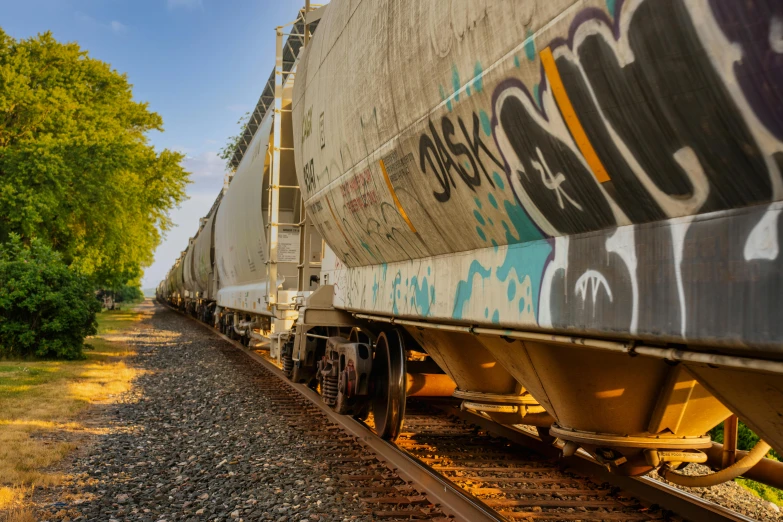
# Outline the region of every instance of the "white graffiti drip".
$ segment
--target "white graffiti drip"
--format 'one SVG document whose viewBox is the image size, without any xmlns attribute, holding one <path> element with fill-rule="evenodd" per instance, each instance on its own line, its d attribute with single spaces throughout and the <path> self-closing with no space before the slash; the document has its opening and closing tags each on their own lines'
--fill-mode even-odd
<svg viewBox="0 0 783 522">
<path fill-rule="evenodd" d="M 636 250 L 635 227 L 626 226 L 618 228 L 615 233 L 608 237 L 605 244 L 607 252 L 615 254 L 621 258 L 628 271 L 630 279 L 632 291 L 632 296 L 631 309 L 632 313 L 631 320 L 629 327 L 629 332 L 633 334 L 637 333 L 639 304 L 639 284 L 637 274 L 637 263 Z"/>
<path fill-rule="evenodd" d="M 773 260 L 777 259 L 779 253 L 778 236 L 778 220 L 781 213 L 781 208 L 775 208 L 778 204 L 773 204 L 762 217 L 749 235 L 743 251 L 745 261 L 758 260 L 756 259 Z"/>
<path fill-rule="evenodd" d="M 783 54 L 783 20 L 777 17 L 773 17 L 770 23 L 769 42 L 771 49 L 776 53 Z"/>
<path fill-rule="evenodd" d="M 685 294 L 684 284 L 682 272 L 682 265 L 684 250 L 685 238 L 695 216 L 686 216 L 676 221 L 670 229 L 672 237 L 672 244 L 674 259 L 674 264 L 680 307 L 680 328 L 682 337 L 686 338 L 687 322 L 687 300 Z"/>
<path fill-rule="evenodd" d="M 539 171 L 544 186 L 550 190 L 554 190 L 561 210 L 565 208 L 563 198 L 569 201 L 573 206 L 582 212 L 583 208 L 576 201 L 569 196 L 561 186 L 566 180 L 565 175 L 561 172 L 553 175 L 546 162 L 540 149 L 536 146 L 536 151 L 540 162 L 531 159 L 531 163 L 535 169 Z"/>
<path fill-rule="evenodd" d="M 576 282 L 574 291 L 577 296 L 581 295 L 583 301 L 587 301 L 588 286 L 591 290 L 591 295 L 593 307 L 593 315 L 595 315 L 595 306 L 599 290 L 603 286 L 610 301 L 613 301 L 611 289 L 605 277 L 599 272 L 595 270 L 587 270 L 580 276 Z"/>
</svg>

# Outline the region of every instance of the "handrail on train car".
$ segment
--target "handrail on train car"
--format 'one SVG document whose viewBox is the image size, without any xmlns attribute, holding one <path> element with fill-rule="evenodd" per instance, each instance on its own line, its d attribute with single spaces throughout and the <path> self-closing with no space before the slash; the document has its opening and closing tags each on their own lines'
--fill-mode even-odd
<svg viewBox="0 0 783 522">
<path fill-rule="evenodd" d="M 580 337 L 492 328 L 433 323 L 366 314 L 354 313 L 354 318 L 372 321 L 429 328 L 480 335 L 488 335 L 521 340 L 573 344 L 589 348 L 619 352 L 631 355 L 643 355 L 671 361 L 697 363 L 776 374 L 783 374 L 783 362 L 749 358 L 745 357 L 714 354 L 677 349 L 649 346 L 630 341 L 626 342 L 603 340 Z"/>
</svg>

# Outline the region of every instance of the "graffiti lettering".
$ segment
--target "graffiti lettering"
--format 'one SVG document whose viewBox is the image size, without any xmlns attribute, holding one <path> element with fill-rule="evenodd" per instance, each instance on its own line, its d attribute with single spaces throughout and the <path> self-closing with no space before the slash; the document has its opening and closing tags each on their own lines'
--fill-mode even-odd
<svg viewBox="0 0 783 522">
<path fill-rule="evenodd" d="M 303 118 L 302 129 L 302 140 L 301 138 L 302 143 L 311 135 L 312 129 L 312 107 L 310 107 L 305 114 Z"/>
<path fill-rule="evenodd" d="M 472 133 L 468 133 L 465 125 L 462 119 L 458 117 L 458 123 L 476 161 L 490 184 L 494 188 L 494 183 L 491 178 L 480 157 L 480 152 L 483 151 L 488 157 L 498 168 L 503 169 L 504 167 L 503 163 L 495 157 L 480 137 L 480 121 L 478 115 L 472 113 L 472 125 L 473 123 Z"/>
<path fill-rule="evenodd" d="M 320 112 L 319 123 L 320 146 L 322 150 L 325 146 L 325 140 L 324 117 L 324 112 Z"/>
<path fill-rule="evenodd" d="M 399 155 L 396 150 L 383 157 L 383 162 L 390 180 L 395 183 L 407 181 L 411 173 L 409 167 L 414 161 L 413 156 L 411 152 L 400 159 Z"/>
<path fill-rule="evenodd" d="M 460 0 L 452 1 L 445 11 L 447 15 L 446 19 L 439 14 L 445 10 L 432 8 L 428 10 L 430 17 L 429 24 L 432 49 L 438 56 L 443 57 L 449 54 L 455 41 L 461 41 L 467 32 L 475 28 L 480 22 L 486 18 L 487 10 L 486 0 L 466 2 Z"/>
<path fill-rule="evenodd" d="M 350 211 L 354 213 L 369 206 L 379 203 L 380 198 L 371 184 L 372 176 L 371 172 L 369 168 L 352 176 L 348 181 L 341 183 L 340 187 L 345 204 Z"/>
<path fill-rule="evenodd" d="M 553 157 L 542 144 L 547 141 L 562 151 L 555 169 L 567 174 L 580 201 L 602 202 L 600 212 L 593 211 L 593 222 L 582 221 L 583 212 L 564 219 L 561 205 L 548 202 L 539 187 L 524 178 L 515 186 L 541 213 L 542 226 L 553 227 L 552 234 L 585 231 L 628 222 L 642 223 L 691 214 L 722 210 L 771 200 L 772 188 L 770 166 L 742 113 L 742 108 L 731 95 L 698 35 L 685 2 L 677 0 L 638 1 L 625 5 L 622 16 L 629 18 L 618 38 L 602 16 L 574 28 L 568 44 L 554 43 L 551 47 L 557 69 L 544 75 L 540 109 L 523 90 L 502 90 L 496 96 L 495 111 L 508 145 L 501 151 L 510 164 L 525 163 L 540 146 L 547 158 Z M 571 99 L 572 119 L 578 120 L 599 161 L 611 178 L 600 185 L 575 147 L 558 110 L 561 101 L 554 99 L 551 74 L 559 77 L 565 92 L 559 96 Z M 671 22 L 653 29 L 646 21 L 665 19 Z M 607 201 L 619 208 L 613 220 Z M 600 68 L 585 66 L 600 63 Z"/>
<path fill-rule="evenodd" d="M 434 191 L 433 196 L 440 202 L 448 201 L 451 196 L 451 188 L 456 187 L 452 170 L 456 171 L 462 181 L 474 192 L 476 187 L 481 185 L 480 171 L 493 188 L 494 184 L 481 159 L 481 151 L 501 169 L 504 165 L 495 157 L 481 140 L 479 133 L 479 117 L 473 113 L 473 133 L 469 133 L 462 119 L 458 117 L 457 121 L 467 146 L 461 142 L 454 142 L 455 126 L 449 118 L 444 116 L 441 120 L 441 134 L 438 133 L 433 123 L 429 122 L 429 134 L 424 134 L 420 137 L 419 148 L 420 160 L 419 165 L 423 173 L 427 174 L 427 164 L 435 175 L 440 185 L 441 191 Z M 460 164 L 460 158 L 466 158 L 465 164 Z"/>
<path fill-rule="evenodd" d="M 556 67 L 545 68 L 537 98 L 514 78 L 501 83 L 493 95 L 495 133 L 516 197 L 539 227 L 555 237 L 555 254 L 543 277 L 539 325 L 560 328 L 676 334 L 685 338 L 780 338 L 782 322 L 745 310 L 743 303 L 780 295 L 783 280 L 780 276 L 781 209 L 774 192 L 783 168 L 778 96 L 780 82 L 774 38 L 753 37 L 747 27 L 773 27 L 783 10 L 779 2 L 699 4 L 682 0 L 626 0 L 615 21 L 594 10 L 575 20 L 567 40 L 556 40 L 549 45 Z M 609 179 L 598 179 L 592 169 L 597 160 L 606 170 Z M 566 283 L 576 277 L 573 293 L 582 299 L 569 300 Z M 583 143 L 590 143 L 595 158 L 586 154 Z M 658 27 L 649 20 L 667 20 Z M 572 121 L 580 122 L 576 137 Z"/>
<path fill-rule="evenodd" d="M 308 192 L 312 193 L 315 192 L 316 188 L 315 172 L 313 159 L 310 159 L 310 161 L 304 165 L 304 176 L 305 182 Z"/>
<path fill-rule="evenodd" d="M 323 210 L 323 206 L 320 200 L 314 202 L 310 205 L 309 206 L 309 211 L 314 214 L 319 213 Z"/>
<path fill-rule="evenodd" d="M 565 209 L 563 198 L 569 201 L 573 206 L 582 211 L 583 209 L 579 203 L 569 196 L 561 186 L 565 180 L 565 176 L 561 171 L 553 175 L 546 162 L 540 149 L 536 146 L 536 153 L 540 161 L 530 160 L 533 167 L 540 172 L 542 182 L 546 188 L 553 190 L 556 194 L 558 203 L 561 209 Z"/>
</svg>

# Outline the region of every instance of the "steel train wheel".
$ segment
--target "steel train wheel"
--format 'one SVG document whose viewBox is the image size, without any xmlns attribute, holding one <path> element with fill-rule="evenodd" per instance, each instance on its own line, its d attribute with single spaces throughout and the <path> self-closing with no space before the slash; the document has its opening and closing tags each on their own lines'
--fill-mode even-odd
<svg viewBox="0 0 783 522">
<path fill-rule="evenodd" d="M 376 433 L 381 437 L 388 440 L 395 440 L 400 434 L 404 418 L 406 395 L 406 358 L 403 339 L 399 331 L 393 330 L 379 334 L 377 339 L 371 377 L 373 388 L 370 406 L 374 419 Z"/>
</svg>

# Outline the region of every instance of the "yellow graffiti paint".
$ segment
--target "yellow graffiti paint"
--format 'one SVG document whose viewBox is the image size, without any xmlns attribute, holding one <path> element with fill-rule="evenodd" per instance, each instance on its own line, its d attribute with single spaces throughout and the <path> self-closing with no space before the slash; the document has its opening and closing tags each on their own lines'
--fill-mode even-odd
<svg viewBox="0 0 783 522">
<path fill-rule="evenodd" d="M 392 184 L 387 172 L 385 165 L 382 159 L 379 162 L 386 184 L 392 197 L 398 211 L 413 233 L 417 233 L 417 231 L 404 210 L 401 205 Z"/>
<path fill-rule="evenodd" d="M 345 233 L 340 225 L 339 220 L 332 207 L 330 200 L 327 195 L 325 198 L 327 202 L 330 211 L 334 219 L 336 226 L 343 236 L 349 247 L 353 250 L 353 246 Z"/>
<path fill-rule="evenodd" d="M 565 121 L 578 147 L 597 180 L 602 184 L 611 179 L 589 140 L 576 114 L 560 77 L 551 49 L 547 47 L 539 53 L 544 70 L 556 102 Z"/>
</svg>

